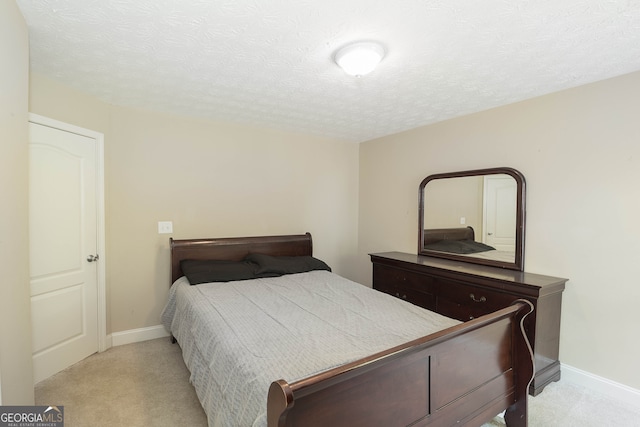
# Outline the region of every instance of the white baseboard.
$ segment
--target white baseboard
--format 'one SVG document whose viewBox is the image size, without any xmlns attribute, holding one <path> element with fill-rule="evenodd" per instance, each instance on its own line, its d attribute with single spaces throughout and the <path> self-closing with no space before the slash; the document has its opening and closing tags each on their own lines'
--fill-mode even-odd
<svg viewBox="0 0 640 427">
<path fill-rule="evenodd" d="M 108 350 L 113 347 L 113 341 L 112 336 L 113 335 L 109 334 L 105 336 L 104 345 L 104 346 L 99 348 L 98 351 L 100 353 L 104 352 L 104 351 Z"/>
<path fill-rule="evenodd" d="M 124 331 L 114 333 L 107 337 L 109 343 L 109 347 L 129 344 L 158 338 L 167 337 L 170 335 L 162 325 L 155 326 Z"/>
<path fill-rule="evenodd" d="M 640 390 L 635 389 L 613 381 L 562 363 L 561 368 L 561 377 L 563 381 L 581 386 L 612 398 L 618 401 L 640 408 Z"/>
</svg>

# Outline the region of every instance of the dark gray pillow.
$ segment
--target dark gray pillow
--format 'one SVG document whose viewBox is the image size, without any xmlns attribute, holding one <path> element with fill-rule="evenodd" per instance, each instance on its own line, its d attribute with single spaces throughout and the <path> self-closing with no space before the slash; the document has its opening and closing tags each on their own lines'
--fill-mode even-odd
<svg viewBox="0 0 640 427">
<path fill-rule="evenodd" d="M 257 268 L 256 272 L 258 276 L 265 277 L 277 275 L 301 273 L 316 270 L 322 270 L 331 271 L 331 269 L 327 264 L 320 260 L 311 256 L 273 256 L 257 253 L 253 253 L 246 256 L 245 260 L 256 264 Z"/>
<path fill-rule="evenodd" d="M 183 273 L 192 285 L 213 282 L 223 282 L 252 279 L 256 278 L 257 265 L 247 261 L 200 260 L 181 260 L 180 266 Z"/>
<path fill-rule="evenodd" d="M 443 240 L 431 244 L 425 245 L 425 249 L 460 254 L 470 254 L 488 251 L 496 249 L 483 243 L 470 240 Z"/>
</svg>

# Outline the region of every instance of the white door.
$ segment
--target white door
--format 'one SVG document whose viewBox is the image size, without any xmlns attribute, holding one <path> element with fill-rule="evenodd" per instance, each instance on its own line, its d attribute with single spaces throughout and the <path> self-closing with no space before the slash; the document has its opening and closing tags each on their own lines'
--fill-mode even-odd
<svg viewBox="0 0 640 427">
<path fill-rule="evenodd" d="M 34 379 L 36 383 L 77 362 L 99 350 L 98 269 L 98 233 L 97 174 L 98 146 L 95 138 L 31 122 L 29 126 L 30 134 L 30 185 L 29 190 L 30 274 Z"/>
<path fill-rule="evenodd" d="M 517 184 L 514 178 L 508 175 L 499 174 L 495 175 L 490 175 L 485 177 L 485 194 L 484 198 L 485 208 L 484 221 L 485 219 L 484 233 L 485 233 L 483 242 L 499 250 L 512 252 L 515 251 L 515 239 L 517 208 L 516 197 L 517 199 Z"/>
</svg>

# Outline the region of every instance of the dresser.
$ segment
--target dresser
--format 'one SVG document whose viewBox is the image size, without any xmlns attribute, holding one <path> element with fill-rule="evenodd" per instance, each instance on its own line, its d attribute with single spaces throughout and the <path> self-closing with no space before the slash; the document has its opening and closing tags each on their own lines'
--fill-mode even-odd
<svg viewBox="0 0 640 427">
<path fill-rule="evenodd" d="M 524 298 L 533 303 L 535 310 L 525 320 L 525 330 L 534 351 L 535 373 L 529 392 L 534 396 L 540 393 L 548 383 L 560 380 L 559 342 L 562 293 L 565 287 L 566 279 L 424 256 L 398 252 L 370 253 L 373 266 L 373 288 L 443 315 L 463 321 L 467 321 L 508 306 L 516 299 Z"/>
</svg>

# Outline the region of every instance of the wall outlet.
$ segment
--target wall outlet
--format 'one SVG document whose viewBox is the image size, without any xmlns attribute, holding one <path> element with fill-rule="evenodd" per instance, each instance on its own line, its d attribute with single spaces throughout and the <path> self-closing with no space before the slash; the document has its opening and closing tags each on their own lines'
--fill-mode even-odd
<svg viewBox="0 0 640 427">
<path fill-rule="evenodd" d="M 173 228 L 172 221 L 162 221 L 158 222 L 158 233 L 161 234 L 169 234 L 173 233 Z"/>
</svg>

